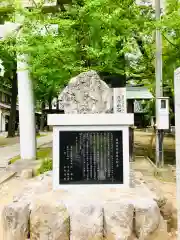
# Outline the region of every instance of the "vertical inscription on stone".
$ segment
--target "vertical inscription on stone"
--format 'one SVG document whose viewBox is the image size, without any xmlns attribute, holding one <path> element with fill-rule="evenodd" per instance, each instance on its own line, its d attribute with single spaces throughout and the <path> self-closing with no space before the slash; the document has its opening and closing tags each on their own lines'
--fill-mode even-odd
<svg viewBox="0 0 180 240">
<path fill-rule="evenodd" d="M 110 143 L 110 134 L 108 131 L 106 140 L 107 142 L 107 175 L 109 179 L 111 176 L 111 150 L 110 146 L 111 148 Z"/>
<path fill-rule="evenodd" d="M 59 133 L 60 139 L 59 153 L 60 155 L 60 176 L 59 183 L 62 184 L 113 184 L 111 183 L 118 184 L 123 183 L 123 150 L 122 131 L 91 131 L 87 132 L 83 131 L 82 132 L 76 131 L 64 131 Z"/>
<path fill-rule="evenodd" d="M 111 149 L 110 153 L 111 165 L 111 178 L 113 183 L 114 179 L 114 161 L 113 161 L 115 156 L 113 156 L 113 147 L 114 143 L 113 140 L 113 136 L 111 132 L 110 135 L 110 145 Z"/>
<path fill-rule="evenodd" d="M 126 95 L 126 88 L 114 88 L 113 91 L 113 100 L 114 104 L 113 102 L 114 113 L 122 113 L 127 111 Z"/>
</svg>

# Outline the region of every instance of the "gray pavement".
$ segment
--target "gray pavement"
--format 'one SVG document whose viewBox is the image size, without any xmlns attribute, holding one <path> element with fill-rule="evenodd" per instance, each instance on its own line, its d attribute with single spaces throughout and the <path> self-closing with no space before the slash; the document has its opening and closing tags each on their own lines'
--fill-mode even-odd
<svg viewBox="0 0 180 240">
<path fill-rule="evenodd" d="M 0 169 L 6 168 L 10 159 L 15 157 L 19 155 L 20 155 L 20 144 L 18 143 L 19 144 L 9 145 L 11 146 L 6 146 L 2 148 L 0 148 Z M 48 132 L 47 135 L 39 138 L 37 138 L 37 148 L 42 147 L 45 145 L 50 144 L 52 141 L 52 133 L 50 132 Z"/>
</svg>

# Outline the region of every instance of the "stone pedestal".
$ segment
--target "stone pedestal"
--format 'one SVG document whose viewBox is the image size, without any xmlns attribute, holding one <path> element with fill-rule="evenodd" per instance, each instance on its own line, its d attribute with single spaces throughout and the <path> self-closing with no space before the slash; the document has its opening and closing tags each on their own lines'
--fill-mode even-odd
<svg viewBox="0 0 180 240">
<path fill-rule="evenodd" d="M 115 187 L 124 186 L 129 187 L 129 126 L 134 124 L 134 114 L 119 113 L 117 114 L 82 114 L 48 115 L 48 124 L 53 126 L 53 176 L 54 174 L 53 183 L 54 189 L 65 188 L 78 188 L 78 191 L 85 188 L 83 186 L 90 188 L 98 187 L 99 188 L 110 186 Z"/>
</svg>

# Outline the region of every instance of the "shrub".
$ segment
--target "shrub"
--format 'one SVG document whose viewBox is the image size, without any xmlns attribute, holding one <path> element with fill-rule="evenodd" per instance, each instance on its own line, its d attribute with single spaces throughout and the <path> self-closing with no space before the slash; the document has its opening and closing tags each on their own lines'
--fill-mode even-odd
<svg viewBox="0 0 180 240">
<path fill-rule="evenodd" d="M 43 159 L 40 167 L 37 171 L 37 175 L 43 174 L 45 172 L 52 170 L 52 159 Z"/>
</svg>

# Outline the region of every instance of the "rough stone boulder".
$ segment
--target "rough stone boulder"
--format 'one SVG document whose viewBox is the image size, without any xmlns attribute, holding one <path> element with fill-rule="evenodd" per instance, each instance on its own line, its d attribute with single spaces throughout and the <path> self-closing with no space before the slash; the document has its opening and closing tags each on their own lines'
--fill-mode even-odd
<svg viewBox="0 0 180 240">
<path fill-rule="evenodd" d="M 147 234 L 149 235 L 145 238 L 142 238 L 142 239 L 143 240 L 170 240 L 169 237 L 169 235 L 167 233 L 167 225 L 163 218 L 162 217 L 161 215 L 160 220 L 160 221 L 158 225 L 157 229 L 150 234 Z M 139 239 L 141 240 L 141 239 L 140 237 Z"/>
<path fill-rule="evenodd" d="M 104 209 L 104 225 L 105 239 L 122 240 L 130 239 L 132 237 L 133 231 L 134 210 L 134 208 L 133 204 L 127 201 L 122 201 L 117 202 L 110 202 L 105 204 Z"/>
<path fill-rule="evenodd" d="M 110 112 L 112 108 L 112 94 L 109 87 L 108 86 L 104 81 L 102 81 L 96 71 L 87 71 L 89 72 L 84 72 L 75 77 L 70 80 L 68 84 L 65 88 L 61 93 L 59 97 L 60 104 L 60 108 L 65 110 L 63 111 L 66 113 L 84 113 L 82 114 L 89 113 L 103 113 Z"/>
<path fill-rule="evenodd" d="M 155 231 L 158 227 L 160 223 L 160 219 L 161 215 L 160 214 L 160 210 L 156 202 L 150 199 L 149 201 L 146 197 L 145 199 L 139 199 L 139 200 L 135 202 L 135 229 L 136 235 L 140 238 L 138 239 L 146 240 L 149 235 Z"/>
<path fill-rule="evenodd" d="M 29 203 L 30 205 L 33 199 L 33 198 L 40 194 L 47 193 L 45 192 L 50 192 L 52 189 L 52 176 L 49 176 L 48 174 L 44 174 L 34 178 L 33 178 L 29 180 L 23 179 L 24 185 L 24 186 L 21 192 L 14 196 L 13 200 L 16 202 L 19 201 L 23 201 Z"/>
<path fill-rule="evenodd" d="M 22 178 L 13 180 L 8 186 L 8 182 L 4 183 L 0 190 L 0 240 L 27 240 L 27 236 L 30 236 L 31 240 L 44 240 L 48 239 L 57 240 L 65 239 L 78 240 L 144 240 L 168 240 L 167 227 L 160 213 L 160 209 L 151 192 L 147 190 L 145 185 L 135 185 L 134 188 L 88 188 L 83 186 L 75 190 L 75 189 L 52 191 L 52 174 L 44 175 L 29 180 L 23 179 L 24 184 L 20 185 Z M 9 194 L 13 189 L 23 185 L 20 195 L 19 193 L 6 204 L 5 199 L 6 194 L 2 195 L 2 192 L 8 191 Z M 3 197 L 3 203 L 2 205 L 1 197 Z"/>
<path fill-rule="evenodd" d="M 71 234 L 70 239 L 73 240 L 85 240 L 89 239 L 96 240 L 103 240 L 103 209 L 102 205 L 101 205 L 96 202 L 89 202 L 85 201 L 81 202 L 82 201 L 75 202 L 73 200 L 73 204 L 70 204 L 68 208 L 71 220 L 70 222 Z"/>
<path fill-rule="evenodd" d="M 1 224 L 0 231 L 0 239 L 3 240 L 23 240 L 27 239 L 29 231 L 29 213 L 30 215 L 29 204 L 26 202 L 14 202 L 14 203 L 4 206 L 4 207 L 0 212 L 0 226 Z"/>
<path fill-rule="evenodd" d="M 69 240 L 70 228 L 70 219 L 65 205 L 59 200 L 61 198 L 55 193 L 51 192 L 44 195 L 44 194 L 40 196 L 35 199 L 34 200 L 31 207 L 30 222 L 30 232 L 31 240 L 46 240 L 50 239 L 55 240 Z"/>
</svg>

